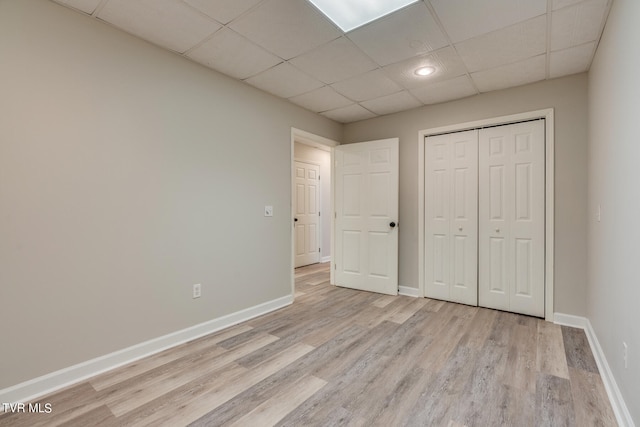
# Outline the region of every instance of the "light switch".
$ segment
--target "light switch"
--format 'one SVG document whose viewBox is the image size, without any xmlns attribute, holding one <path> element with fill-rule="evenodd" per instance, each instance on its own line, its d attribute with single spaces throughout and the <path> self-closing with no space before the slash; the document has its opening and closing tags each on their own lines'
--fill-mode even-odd
<svg viewBox="0 0 640 427">
<path fill-rule="evenodd" d="M 265 206 L 264 212 L 264 216 L 267 217 L 272 217 L 273 215 L 273 206 Z"/>
</svg>

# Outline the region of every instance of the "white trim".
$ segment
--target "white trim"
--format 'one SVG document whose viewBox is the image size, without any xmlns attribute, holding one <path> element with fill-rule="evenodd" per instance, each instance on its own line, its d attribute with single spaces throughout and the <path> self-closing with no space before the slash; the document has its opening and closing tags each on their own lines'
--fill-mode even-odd
<svg viewBox="0 0 640 427">
<path fill-rule="evenodd" d="M 331 203 L 329 215 L 334 211 L 334 191 L 335 187 L 334 180 L 334 147 L 340 145 L 339 142 L 317 135 L 292 127 L 291 132 L 290 163 L 290 188 L 291 190 L 290 197 L 290 273 L 291 293 L 295 295 L 295 279 L 294 275 L 295 263 L 295 247 L 293 227 L 294 208 L 293 203 L 293 193 L 294 189 L 293 184 L 295 180 L 294 169 L 294 164 L 295 160 L 294 155 L 295 142 L 321 149 L 330 153 L 331 186 L 330 205 Z M 334 254 L 334 215 L 331 215 L 331 254 Z M 334 285 L 334 269 L 333 260 L 331 260 L 330 277 L 330 283 Z"/>
<path fill-rule="evenodd" d="M 424 252 L 425 237 L 424 232 L 424 226 L 425 214 L 424 210 L 425 148 L 425 137 L 431 135 L 461 131 L 489 126 L 501 125 L 540 118 L 545 118 L 545 145 L 546 149 L 545 160 L 545 203 L 546 207 L 545 218 L 545 320 L 553 321 L 554 297 L 554 188 L 555 184 L 554 167 L 555 146 L 554 137 L 554 108 L 545 109 L 505 116 L 421 130 L 418 134 L 418 146 L 419 150 L 418 157 L 418 244 L 419 268 L 418 277 L 420 294 L 425 297 Z"/>
<path fill-rule="evenodd" d="M 293 303 L 293 295 L 289 295 L 270 301 L 175 332 L 143 342 L 127 348 L 80 363 L 13 386 L 0 390 L 0 402 L 11 403 L 26 402 L 113 369 L 176 346 L 284 307 Z"/>
<path fill-rule="evenodd" d="M 400 295 L 412 297 L 421 297 L 421 294 L 420 289 L 412 287 L 406 286 L 399 286 L 398 290 L 398 294 Z"/>
<path fill-rule="evenodd" d="M 559 325 L 572 327 L 582 329 L 586 329 L 588 320 L 584 317 L 560 313 L 554 313 L 554 318 L 553 323 Z"/>
<path fill-rule="evenodd" d="M 622 395 L 618 387 L 601 346 L 600 345 L 595 332 L 588 318 L 558 313 L 554 313 L 554 323 L 556 324 L 583 329 L 587 337 L 592 352 L 615 416 L 619 426 L 626 427 L 635 427 L 635 425 Z"/>
<path fill-rule="evenodd" d="M 322 257 L 320 261 L 322 263 L 332 262 L 331 261 L 331 257 L 330 255 L 328 256 Z"/>
</svg>

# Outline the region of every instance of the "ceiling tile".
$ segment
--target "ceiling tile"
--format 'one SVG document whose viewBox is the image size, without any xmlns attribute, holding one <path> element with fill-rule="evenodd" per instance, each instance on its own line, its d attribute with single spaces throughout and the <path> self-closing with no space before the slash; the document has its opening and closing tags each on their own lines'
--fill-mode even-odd
<svg viewBox="0 0 640 427">
<path fill-rule="evenodd" d="M 589 69 L 595 51 L 596 45 L 595 41 L 584 45 L 579 46 L 563 50 L 552 52 L 550 56 L 550 78 L 554 78 L 586 71 Z"/>
<path fill-rule="evenodd" d="M 412 58 L 402 62 L 386 66 L 383 69 L 390 78 L 404 87 L 410 89 L 434 82 L 453 78 L 467 72 L 463 63 L 452 47 L 445 47 L 433 53 Z M 425 66 L 432 66 L 437 70 L 429 76 L 418 76 L 414 73 L 416 69 Z"/>
<path fill-rule="evenodd" d="M 358 104 L 354 104 L 349 106 L 337 109 L 331 110 L 321 114 L 333 120 L 343 123 L 348 123 L 372 118 L 377 116 L 376 115 Z"/>
<path fill-rule="evenodd" d="M 204 13 L 219 22 L 226 24 L 228 23 L 259 3 L 262 0 L 183 0 L 188 4 Z"/>
<path fill-rule="evenodd" d="M 340 82 L 334 83 L 332 86 L 336 91 L 355 101 L 363 101 L 376 98 L 398 92 L 402 90 L 402 88 L 386 76 L 382 70 L 375 70 L 356 76 Z"/>
<path fill-rule="evenodd" d="M 545 79 L 546 69 L 546 56 L 545 54 L 519 62 L 470 74 L 473 80 L 480 91 L 484 92 L 518 86 L 538 81 Z"/>
<path fill-rule="evenodd" d="M 267 0 L 246 14 L 229 24 L 232 29 L 284 59 L 290 59 L 334 39 L 338 38 L 342 33 L 312 5 L 306 1 L 296 0 Z"/>
<path fill-rule="evenodd" d="M 411 90 L 411 93 L 419 99 L 423 103 L 428 105 L 471 96 L 477 94 L 476 90 L 468 76 L 464 75 L 453 79 L 430 84 Z"/>
<path fill-rule="evenodd" d="M 221 25 L 213 20 L 206 17 L 185 4 L 178 0 L 109 0 L 98 14 L 98 18 L 110 23 L 128 32 L 168 49 L 182 53 L 195 45 L 219 29 Z"/>
<path fill-rule="evenodd" d="M 347 106 L 354 103 L 354 102 L 341 95 L 329 86 L 326 86 L 295 97 L 290 98 L 290 101 L 305 108 L 315 112 L 322 112 Z"/>
<path fill-rule="evenodd" d="M 520 61 L 546 52 L 546 33 L 547 23 L 546 14 L 536 18 L 462 42 L 455 45 L 457 50 L 470 72 L 478 71 Z"/>
<path fill-rule="evenodd" d="M 556 10 L 565 7 L 576 4 L 585 0 L 553 0 L 552 6 L 552 10 Z"/>
<path fill-rule="evenodd" d="M 546 13 L 547 0 L 486 0 L 480 1 L 458 0 L 430 0 L 430 1 L 452 42 L 456 43 L 536 17 Z"/>
<path fill-rule="evenodd" d="M 556 11 L 552 13 L 551 34 L 551 46 L 552 50 L 559 50 L 593 41 L 599 38 L 601 28 L 601 24 L 606 12 L 607 0 L 590 0 Z"/>
<path fill-rule="evenodd" d="M 287 98 L 306 93 L 323 86 L 321 82 L 309 76 L 291 65 L 287 63 L 282 63 L 274 67 L 246 80 L 247 83 L 280 97 Z"/>
<path fill-rule="evenodd" d="M 240 79 L 245 79 L 268 69 L 281 62 L 280 58 L 264 50 L 228 28 L 224 28 L 214 34 L 213 37 L 189 52 L 187 56 L 194 60 L 228 75 Z"/>
<path fill-rule="evenodd" d="M 403 91 L 390 95 L 385 96 L 375 99 L 362 102 L 361 105 L 374 113 L 381 115 L 389 114 L 422 106 L 422 103 L 420 102 L 407 91 Z"/>
<path fill-rule="evenodd" d="M 350 32 L 347 36 L 368 55 L 380 65 L 386 65 L 404 60 L 413 56 L 423 54 L 443 47 L 448 44 L 444 35 L 438 26 L 424 3 L 420 2 L 402 10 Z"/>
<path fill-rule="evenodd" d="M 309 52 L 289 60 L 292 64 L 311 75 L 328 84 L 343 80 L 374 69 L 378 66 L 361 51 L 347 38 L 341 37 Z"/>
<path fill-rule="evenodd" d="M 81 11 L 88 14 L 92 14 L 95 11 L 101 0 L 53 0 L 56 2 L 63 5 L 68 6 Z"/>
</svg>

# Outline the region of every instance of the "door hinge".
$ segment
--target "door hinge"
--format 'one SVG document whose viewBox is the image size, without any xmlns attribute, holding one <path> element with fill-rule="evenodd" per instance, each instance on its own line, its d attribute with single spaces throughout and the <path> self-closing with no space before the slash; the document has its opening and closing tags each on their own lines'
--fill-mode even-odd
<svg viewBox="0 0 640 427">
<path fill-rule="evenodd" d="M 337 218 L 337 212 L 334 212 L 334 218 L 338 219 Z"/>
<path fill-rule="evenodd" d="M 321 252 L 321 248 L 319 248 L 318 251 Z"/>
<path fill-rule="evenodd" d="M 320 210 L 318 213 L 318 216 L 321 216 Z"/>
</svg>

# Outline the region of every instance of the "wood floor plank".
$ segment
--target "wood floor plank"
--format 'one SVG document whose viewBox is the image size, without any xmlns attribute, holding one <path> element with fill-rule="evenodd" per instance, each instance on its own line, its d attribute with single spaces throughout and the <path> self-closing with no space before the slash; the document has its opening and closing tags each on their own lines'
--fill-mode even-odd
<svg viewBox="0 0 640 427">
<path fill-rule="evenodd" d="M 48 414 L 18 413 L 8 413 L 0 416 L 0 426 L 23 427 L 35 427 L 57 425 L 61 425 L 74 420 L 99 407 L 105 404 L 99 400 L 97 391 L 88 383 L 84 382 L 64 389 L 57 393 L 37 399 L 37 402 L 51 403 L 52 412 Z"/>
<path fill-rule="evenodd" d="M 139 424 L 145 426 L 166 425 L 185 425 L 195 421 L 205 415 L 211 410 L 219 406 L 296 360 L 311 351 L 313 347 L 303 344 L 297 344 L 276 355 L 254 369 L 240 371 L 239 374 L 219 385 L 207 390 L 196 398 L 187 400 L 171 411 L 157 411 L 147 415 Z"/>
<path fill-rule="evenodd" d="M 569 368 L 569 373 L 576 420 L 576 425 L 581 426 L 591 425 L 600 427 L 615 426 L 617 422 L 610 405 L 606 404 L 608 400 L 606 391 L 600 375 L 580 369 L 573 368 Z"/>
<path fill-rule="evenodd" d="M 557 326 L 536 318 L 429 299 L 382 295 L 329 285 L 329 264 L 317 264 L 295 270 L 297 300 L 292 305 L 135 362 L 37 400 L 53 404 L 52 414 L 0 414 L 0 426 L 185 426 L 253 425 L 308 426 L 550 426 L 615 425 L 614 416 L 584 331 Z"/>
<path fill-rule="evenodd" d="M 595 373 L 599 373 L 598 368 L 592 353 L 584 330 L 565 326 L 561 326 L 567 364 L 567 366 Z"/>
<path fill-rule="evenodd" d="M 307 375 L 288 388 L 277 394 L 232 424 L 231 426 L 236 427 L 273 426 L 280 421 L 290 412 L 327 384 L 325 381 L 311 375 Z"/>
<path fill-rule="evenodd" d="M 537 368 L 539 372 L 544 373 L 558 377 L 568 379 L 569 375 L 561 327 L 548 322 L 538 322 L 538 338 L 537 361 Z"/>
<path fill-rule="evenodd" d="M 243 333 L 252 329 L 249 325 L 238 325 L 217 333 L 206 336 L 139 360 L 95 377 L 90 380 L 92 386 L 99 391 L 118 383 L 178 359 L 187 355 L 209 347 L 233 336 Z"/>
<path fill-rule="evenodd" d="M 569 380 L 541 373 L 538 376 L 536 388 L 536 425 L 554 426 L 558 425 L 577 426 L 573 403 L 571 385 Z"/>
<path fill-rule="evenodd" d="M 536 381 L 537 377 L 537 324 L 535 323 L 520 324 L 514 325 L 514 334 L 510 343 L 506 364 L 504 368 L 502 383 L 506 385 L 510 386 L 517 390 L 520 390 L 535 394 Z"/>
<path fill-rule="evenodd" d="M 269 334 L 263 334 L 250 341 L 245 342 L 231 350 L 226 350 L 219 347 L 202 353 L 195 353 L 194 357 L 183 358 L 175 362 L 161 367 L 162 371 L 142 376 L 135 377 L 123 383 L 119 383 L 111 389 L 104 389 L 104 400 L 116 416 L 120 416 L 134 409 L 190 382 L 197 379 L 204 372 L 215 372 L 221 370 L 244 355 L 249 354 L 279 339 Z"/>
</svg>

